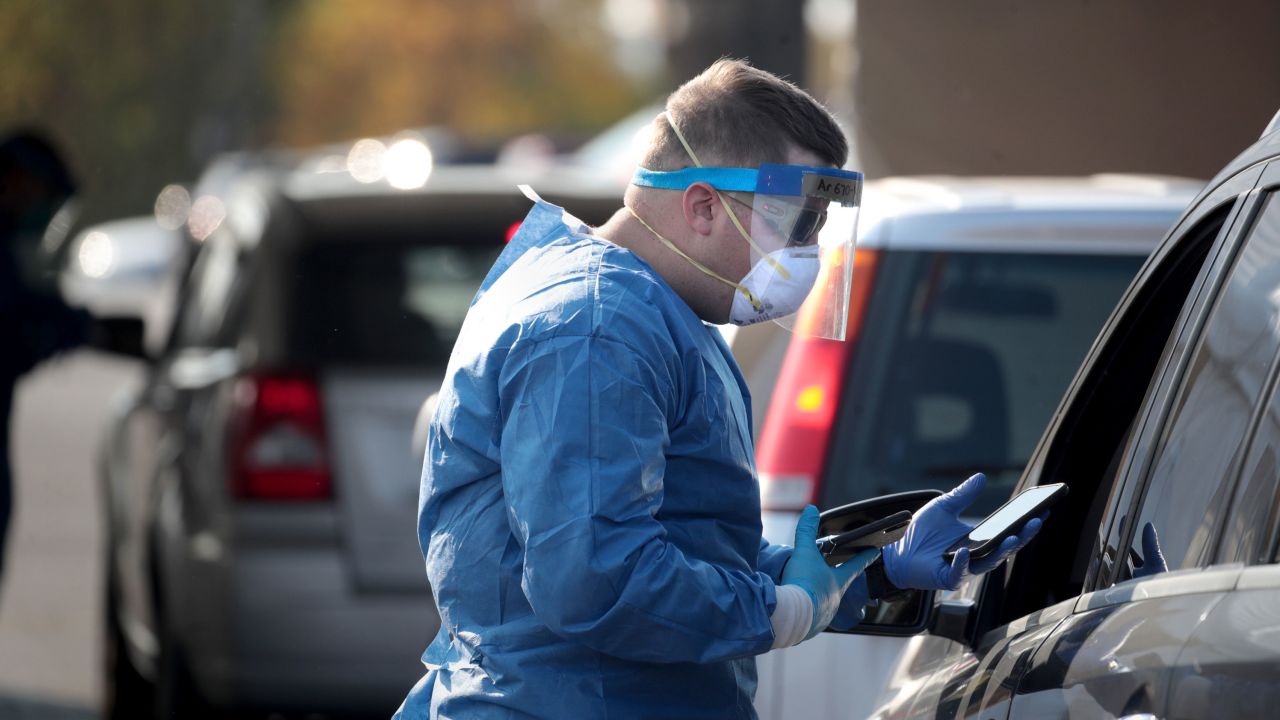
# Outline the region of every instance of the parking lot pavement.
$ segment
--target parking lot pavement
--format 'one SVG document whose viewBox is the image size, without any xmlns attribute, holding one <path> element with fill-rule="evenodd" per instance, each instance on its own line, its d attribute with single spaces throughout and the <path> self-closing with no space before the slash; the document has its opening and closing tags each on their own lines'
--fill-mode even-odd
<svg viewBox="0 0 1280 720">
<path fill-rule="evenodd" d="M 16 504 L 0 596 L 0 718 L 93 718 L 100 699 L 101 612 L 99 586 L 101 574 L 101 533 L 97 482 L 93 466 L 110 400 L 127 385 L 136 386 L 142 377 L 140 364 L 83 351 L 45 365 L 19 383 L 11 425 Z"/>
</svg>

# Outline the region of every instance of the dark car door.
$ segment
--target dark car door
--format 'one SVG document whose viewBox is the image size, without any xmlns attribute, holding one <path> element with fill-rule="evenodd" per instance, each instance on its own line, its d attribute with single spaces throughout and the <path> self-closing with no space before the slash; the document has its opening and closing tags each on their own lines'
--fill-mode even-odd
<svg viewBox="0 0 1280 720">
<path fill-rule="evenodd" d="M 899 680 L 899 698 L 884 714 L 942 718 L 961 717 L 1005 718 L 1019 699 L 1013 693 L 1029 674 L 1045 682 L 1051 669 L 1038 654 L 1048 640 L 1070 631 L 1077 638 L 1082 623 L 1122 625 L 1132 619 L 1106 610 L 1105 597 L 1083 595 L 1096 587 L 1102 563 L 1101 542 L 1111 523 L 1106 511 L 1121 487 L 1117 482 L 1132 462 L 1145 415 L 1155 396 L 1151 380 L 1181 354 L 1177 340 L 1191 321 L 1195 302 L 1223 269 L 1226 248 L 1245 204 L 1240 197 L 1254 186 L 1258 173 L 1226 183 L 1185 216 L 1171 235 L 1178 241 L 1165 243 L 1144 267 L 1104 329 L 1054 417 L 1019 486 L 1066 482 L 1072 493 L 1054 509 L 1040 537 L 1003 568 L 959 591 L 961 597 L 977 600 L 976 640 L 971 647 L 932 637 L 920 641 L 920 651 L 907 661 L 915 667 Z"/>
<path fill-rule="evenodd" d="M 1176 677 L 1197 673 L 1181 650 L 1203 620 L 1212 615 L 1236 585 L 1243 569 L 1231 556 L 1223 564 L 1216 549 L 1233 516 L 1228 512 L 1253 430 L 1266 405 L 1268 378 L 1273 378 L 1280 345 L 1280 198 L 1263 187 L 1250 193 L 1215 265 L 1219 266 L 1186 316 L 1181 332 L 1174 337 L 1151 389 L 1123 467 L 1123 480 L 1110 505 L 1107 538 L 1095 577 L 1098 591 L 1082 596 L 1073 615 L 1056 628 L 1030 662 L 1011 705 L 1011 717 L 1144 716 L 1166 717 L 1175 708 L 1167 702 Z"/>
<path fill-rule="evenodd" d="M 1280 466 L 1280 386 L 1274 366 L 1269 379 L 1268 399 L 1259 416 L 1241 470 L 1232 507 L 1228 514 L 1216 559 L 1221 563 L 1245 563 L 1235 587 L 1225 594 L 1193 632 L 1178 659 L 1169 683 L 1167 719 L 1177 720 L 1213 717 L 1248 718 L 1272 718 L 1280 707 L 1280 567 L 1276 549 L 1277 531 L 1280 527 Z"/>
</svg>

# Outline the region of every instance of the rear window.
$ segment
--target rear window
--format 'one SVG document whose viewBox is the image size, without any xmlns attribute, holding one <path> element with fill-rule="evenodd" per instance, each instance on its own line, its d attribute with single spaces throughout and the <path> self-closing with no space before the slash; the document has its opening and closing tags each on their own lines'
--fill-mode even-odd
<svg viewBox="0 0 1280 720">
<path fill-rule="evenodd" d="M 292 351 L 297 357 L 319 364 L 424 367 L 446 364 L 472 298 L 502 248 L 491 243 L 468 245 L 431 245 L 381 242 L 377 243 L 316 243 L 302 250 L 294 290 L 296 324 Z"/>
<path fill-rule="evenodd" d="M 925 488 L 948 489 L 975 471 L 984 471 L 990 478 L 986 494 L 968 513 L 981 517 L 1006 500 L 1075 372 L 1114 306 L 1144 261 L 1137 256 L 914 252 L 888 252 L 882 257 L 842 401 L 822 499 L 827 507 L 883 494 Z"/>
</svg>

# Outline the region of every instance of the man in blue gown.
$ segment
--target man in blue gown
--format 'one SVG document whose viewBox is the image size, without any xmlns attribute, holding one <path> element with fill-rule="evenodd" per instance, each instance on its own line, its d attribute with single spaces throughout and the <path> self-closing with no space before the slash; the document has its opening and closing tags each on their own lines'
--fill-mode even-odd
<svg viewBox="0 0 1280 720">
<path fill-rule="evenodd" d="M 860 573 L 877 555 L 868 551 L 829 569 L 813 546 L 817 510 L 807 509 L 797 530 L 796 549 L 763 543 L 747 387 L 720 333 L 709 324 L 757 322 L 793 314 L 823 272 L 814 250 L 817 232 L 839 205 L 856 207 L 862 176 L 843 170 L 848 145 L 831 115 L 801 89 L 741 62 L 722 60 L 677 90 L 654 123 L 649 149 L 617 215 L 596 229 L 529 193 L 536 203 L 476 294 L 451 358 L 430 430 L 421 486 L 418 532 L 442 625 L 423 657 L 427 671 L 396 714 L 402 718 L 754 718 L 755 655 L 803 641 L 837 621 L 851 626 L 868 596 Z M 933 510 L 934 521 L 913 529 L 914 544 L 885 552 L 887 576 L 902 585 L 955 584 L 968 570 L 966 554 L 950 566 L 941 557 L 938 519 L 955 521 L 956 508 L 975 493 L 962 494 Z M 1010 538 L 1005 554 L 1026 538 Z"/>
</svg>

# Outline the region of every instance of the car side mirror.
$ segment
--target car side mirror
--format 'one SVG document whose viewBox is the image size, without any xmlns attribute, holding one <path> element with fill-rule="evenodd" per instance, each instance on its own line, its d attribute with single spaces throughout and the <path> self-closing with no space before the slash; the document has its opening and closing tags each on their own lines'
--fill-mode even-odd
<svg viewBox="0 0 1280 720">
<path fill-rule="evenodd" d="M 894 590 L 881 598 L 873 600 L 864 607 L 864 621 L 847 631 L 828 630 L 848 634 L 906 637 L 924 633 L 972 646 L 977 614 L 976 602 L 966 598 L 948 599 L 938 602 L 936 591 L 908 590 Z"/>
<path fill-rule="evenodd" d="M 972 645 L 977 609 L 975 601 L 965 598 L 946 599 L 938 604 L 928 629 L 929 634 L 948 639 L 966 645 Z"/>
<path fill-rule="evenodd" d="M 864 607 L 864 616 L 862 622 L 844 633 L 852 634 L 903 637 L 918 635 L 930 629 L 930 621 L 936 594 L 932 591 L 896 589 L 882 597 L 874 599 Z M 843 632 L 833 630 L 829 632 Z"/>
<path fill-rule="evenodd" d="M 145 360 L 149 359 L 144 347 L 145 324 L 142 319 L 133 317 L 94 318 L 94 336 L 92 342 L 93 347 L 106 352 Z"/>
</svg>

